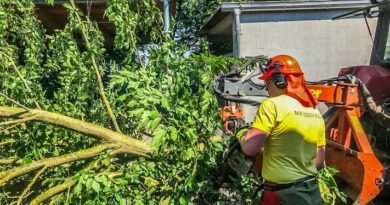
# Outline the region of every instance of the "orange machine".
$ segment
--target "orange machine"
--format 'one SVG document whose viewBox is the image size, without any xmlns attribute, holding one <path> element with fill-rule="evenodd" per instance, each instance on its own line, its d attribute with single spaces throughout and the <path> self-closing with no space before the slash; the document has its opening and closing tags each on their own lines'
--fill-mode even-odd
<svg viewBox="0 0 390 205">
<path fill-rule="evenodd" d="M 385 171 L 390 169 L 390 83 L 390 49 L 389 45 L 390 39 L 390 1 L 371 0 L 372 5 L 334 17 L 333 19 L 341 19 L 363 15 L 366 21 L 366 17 L 378 17 L 370 65 L 351 66 L 340 70 L 339 77 L 318 82 L 307 84 L 314 96 L 320 101 L 328 105 L 330 109 L 325 114 L 327 140 L 326 161 L 327 165 L 336 167 L 339 171 L 339 177 L 342 181 L 338 185 L 349 197 L 355 200 L 355 204 L 366 204 L 376 197 L 383 188 L 382 196 L 389 197 L 390 193 L 390 171 Z M 228 111 L 230 107 L 225 107 L 224 120 L 226 124 L 225 129 L 233 131 L 230 127 L 237 129 L 235 125 L 240 124 L 247 127 L 254 117 L 250 113 L 255 113 L 258 106 L 267 94 L 264 89 L 265 84 L 251 80 L 262 73 L 260 68 L 268 62 L 267 56 L 254 57 L 259 64 L 250 68 L 250 63 L 246 63 L 239 69 L 231 68 L 229 73 L 219 76 L 214 83 L 214 89 L 216 93 L 221 107 L 235 103 L 235 109 L 242 108 L 242 112 L 231 115 Z M 346 79 L 346 75 L 353 75 L 356 80 Z M 251 68 L 256 68 L 253 72 Z"/>
<path fill-rule="evenodd" d="M 325 117 L 326 123 L 327 144 L 326 157 L 327 166 L 333 166 L 338 168 L 340 172 L 339 176 L 344 182 L 343 191 L 351 198 L 355 200 L 355 204 L 366 204 L 380 193 L 384 180 L 384 169 L 381 163 L 376 157 L 360 122 L 360 118 L 363 110 L 362 111 L 361 91 L 356 84 L 350 84 L 342 82 L 337 82 L 330 85 L 309 85 L 307 86 L 312 93 L 320 102 L 324 102 L 328 105 L 333 106 L 330 117 Z"/>
<path fill-rule="evenodd" d="M 381 163 L 376 156 L 371 147 L 369 139 L 364 130 L 360 121 L 360 118 L 364 110 L 361 90 L 357 84 L 346 83 L 336 80 L 313 83 L 308 83 L 307 86 L 311 92 L 318 101 L 323 102 L 330 108 L 324 116 L 326 124 L 327 145 L 326 152 L 326 162 L 327 166 L 336 167 L 339 171 L 340 187 L 346 195 L 355 201 L 355 204 L 366 204 L 379 194 L 382 188 L 384 181 L 384 169 Z M 235 133 L 234 129 L 238 127 L 247 125 L 242 119 L 245 115 L 239 103 L 231 101 L 232 104 L 223 107 L 221 111 L 221 117 L 224 124 L 225 132 L 230 133 Z M 248 173 L 251 169 L 253 173 L 257 173 L 261 170 L 253 167 L 259 167 L 258 157 L 253 164 L 246 168 L 244 174 Z M 244 166 L 244 158 L 235 156 L 240 159 L 239 166 Z M 245 105 L 245 103 L 240 104 Z"/>
</svg>

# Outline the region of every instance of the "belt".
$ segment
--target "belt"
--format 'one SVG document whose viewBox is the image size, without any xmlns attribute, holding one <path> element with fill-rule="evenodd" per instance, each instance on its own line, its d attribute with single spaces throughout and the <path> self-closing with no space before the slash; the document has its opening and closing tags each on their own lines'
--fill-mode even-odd
<svg viewBox="0 0 390 205">
<path fill-rule="evenodd" d="M 261 185 L 263 185 L 263 189 L 269 191 L 276 191 L 284 189 L 297 185 L 316 179 L 316 176 L 312 175 L 313 176 L 308 176 L 297 180 L 293 182 L 285 184 L 276 184 L 268 182 L 265 182 Z"/>
</svg>

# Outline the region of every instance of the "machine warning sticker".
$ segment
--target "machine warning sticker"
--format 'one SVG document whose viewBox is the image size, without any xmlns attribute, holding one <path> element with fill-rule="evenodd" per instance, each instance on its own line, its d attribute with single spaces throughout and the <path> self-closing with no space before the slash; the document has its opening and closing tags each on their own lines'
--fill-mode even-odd
<svg viewBox="0 0 390 205">
<path fill-rule="evenodd" d="M 322 90 L 318 89 L 309 89 L 311 93 L 314 97 L 318 99 L 320 96 L 322 92 Z"/>
</svg>

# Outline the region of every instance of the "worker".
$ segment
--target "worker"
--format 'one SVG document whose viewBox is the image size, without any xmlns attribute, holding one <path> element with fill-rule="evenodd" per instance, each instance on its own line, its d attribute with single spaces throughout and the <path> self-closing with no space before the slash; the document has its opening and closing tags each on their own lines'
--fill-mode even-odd
<svg viewBox="0 0 390 205">
<path fill-rule="evenodd" d="M 272 58 L 264 68 L 264 73 L 258 78 L 265 81 L 270 98 L 263 101 L 258 110 L 251 128 L 243 134 L 236 136 L 239 138 L 241 147 L 244 153 L 249 156 L 255 156 L 262 152 L 263 156 L 262 173 L 264 189 L 263 195 L 261 203 L 267 205 L 281 204 L 308 205 L 320 205 L 322 201 L 316 177 L 317 171 L 325 166 L 325 124 L 322 116 L 316 106 L 318 102 L 312 95 L 305 85 L 304 75 L 298 63 L 293 57 L 286 55 L 279 55 Z"/>
</svg>

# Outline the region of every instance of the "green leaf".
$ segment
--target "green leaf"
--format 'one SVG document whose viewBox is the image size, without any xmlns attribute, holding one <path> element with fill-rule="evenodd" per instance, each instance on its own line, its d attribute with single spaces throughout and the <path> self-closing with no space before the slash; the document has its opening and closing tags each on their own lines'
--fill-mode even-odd
<svg viewBox="0 0 390 205">
<path fill-rule="evenodd" d="M 129 114 L 136 117 L 136 118 L 140 118 L 142 114 L 143 114 L 145 110 L 142 108 L 140 108 L 129 112 Z"/>
<path fill-rule="evenodd" d="M 138 103 L 135 101 L 131 101 L 126 105 L 131 108 L 135 107 Z"/>
<path fill-rule="evenodd" d="M 73 9 L 72 5 L 68 3 L 63 3 L 63 6 L 68 9 L 71 10 Z"/>
<path fill-rule="evenodd" d="M 146 126 L 150 120 L 148 120 L 150 119 L 144 116 L 142 116 L 143 118 L 136 128 L 136 130 L 139 130 Z"/>
<path fill-rule="evenodd" d="M 155 187 L 159 184 L 158 181 L 152 178 L 148 177 L 146 177 L 145 179 L 145 183 L 144 181 L 145 185 L 146 185 L 150 187 Z"/>
<path fill-rule="evenodd" d="M 54 0 L 46 0 L 47 4 L 52 5 L 54 4 Z"/>
<path fill-rule="evenodd" d="M 166 110 L 170 110 L 170 108 L 169 103 L 167 98 L 163 97 L 162 99 L 161 97 L 161 103 L 162 107 L 166 109 Z"/>
<path fill-rule="evenodd" d="M 181 205 L 186 205 L 187 204 L 187 200 L 183 197 L 180 197 L 179 202 Z"/>
<path fill-rule="evenodd" d="M 203 113 L 207 111 L 209 107 L 210 107 L 208 102 L 206 103 L 204 103 L 201 108 L 201 109 Z"/>
<path fill-rule="evenodd" d="M 212 144 L 214 145 L 213 146 L 216 152 L 217 151 L 218 152 L 219 151 L 223 151 L 223 145 L 221 143 L 217 142 L 216 142 Z"/>
<path fill-rule="evenodd" d="M 92 185 L 92 189 L 97 193 L 101 192 L 100 191 L 100 184 L 94 180 L 93 179 Z"/>
<path fill-rule="evenodd" d="M 178 134 L 177 129 L 175 127 L 171 126 L 169 127 L 170 131 L 170 135 L 171 139 L 175 142 L 177 140 Z"/>
<path fill-rule="evenodd" d="M 22 160 L 22 165 L 24 165 L 32 163 L 33 160 L 32 159 L 30 156 L 25 156 Z"/>
<path fill-rule="evenodd" d="M 194 157 L 194 152 L 192 148 L 188 148 L 185 153 L 184 158 L 184 159 L 188 160 Z"/>
<path fill-rule="evenodd" d="M 161 122 L 161 118 L 157 118 L 153 120 L 150 125 L 150 131 L 153 132 L 157 127 L 160 123 Z"/>
<path fill-rule="evenodd" d="M 152 144 L 153 146 L 158 147 L 164 142 L 164 138 L 166 134 L 166 131 L 164 129 L 158 128 L 153 132 L 153 137 Z"/>
<path fill-rule="evenodd" d="M 85 185 L 86 185 L 87 189 L 92 189 L 92 187 L 94 180 L 92 178 L 88 178 Z"/>
<path fill-rule="evenodd" d="M 160 115 L 158 111 L 152 111 L 149 113 L 149 117 L 152 119 L 155 119 L 159 117 L 160 117 Z"/>
<path fill-rule="evenodd" d="M 123 198 L 121 198 L 120 201 L 120 205 L 127 205 L 126 200 Z"/>
<path fill-rule="evenodd" d="M 135 205 L 144 205 L 144 203 L 140 200 L 137 199 L 135 203 Z"/>
<path fill-rule="evenodd" d="M 74 191 L 74 193 L 78 195 L 79 194 L 81 193 L 82 187 L 82 183 L 78 183 L 75 187 L 73 191 Z"/>
<path fill-rule="evenodd" d="M 122 95 L 121 95 L 117 98 L 118 100 L 123 102 L 124 101 L 127 99 L 128 95 L 129 94 L 124 94 Z"/>
<path fill-rule="evenodd" d="M 97 183 L 98 181 L 99 183 L 103 181 L 102 176 L 96 175 L 95 177 L 94 175 L 94 179 Z"/>
<path fill-rule="evenodd" d="M 147 168 L 151 170 L 154 169 L 156 168 L 154 167 L 156 167 L 154 162 L 150 162 L 148 163 L 147 164 Z"/>
</svg>

